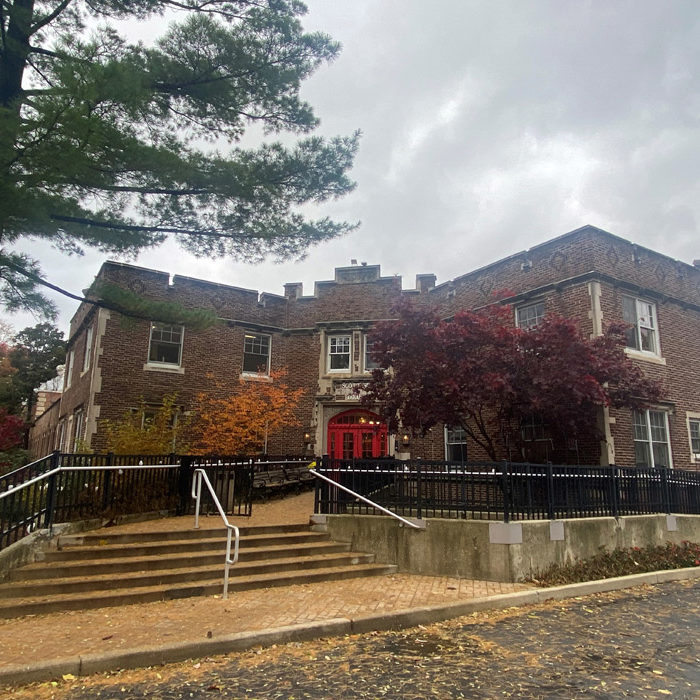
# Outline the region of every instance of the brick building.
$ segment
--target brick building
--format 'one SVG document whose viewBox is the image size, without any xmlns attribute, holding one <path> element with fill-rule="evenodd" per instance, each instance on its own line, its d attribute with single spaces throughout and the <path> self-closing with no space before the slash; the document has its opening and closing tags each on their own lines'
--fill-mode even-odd
<svg viewBox="0 0 700 700">
<path fill-rule="evenodd" d="M 333 280 L 316 282 L 313 295 L 304 295 L 301 283 L 285 284 L 284 295 L 264 293 L 199 280 L 107 261 L 97 276 L 150 299 L 174 301 L 188 308 L 212 309 L 222 322 L 202 331 L 142 321 L 125 320 L 112 312 L 83 303 L 71 321 L 64 390 L 59 406 L 38 418 L 30 441 L 35 454 L 46 451 L 46 436 L 53 433 L 53 446 L 70 452 L 80 443 L 98 451 L 106 447 L 101 419 L 116 419 L 143 400 L 157 405 L 165 394 L 176 392 L 185 411 L 197 396 L 241 377 L 255 379 L 257 370 L 287 369 L 287 384 L 307 390 L 297 410 L 300 424 L 270 437 L 269 452 L 345 456 L 392 454 L 426 458 L 481 459 L 475 446 L 466 444 L 460 430 L 435 429 L 423 439 L 390 435 L 375 413 L 361 407 L 355 388 L 364 383 L 372 366 L 366 335 L 376 321 L 390 318 L 392 305 L 403 295 L 437 308 L 444 317 L 489 303 L 495 290 L 510 289 L 516 323 L 528 327 L 552 311 L 577 320 L 583 333 L 596 336 L 607 322 L 624 319 L 630 324 L 628 355 L 648 372 L 668 388 L 664 402 L 644 412 L 602 410 L 599 419 L 600 440 L 583 445 L 549 446 L 534 425 L 524 427 L 540 455 L 555 461 L 664 465 L 691 468 L 700 464 L 700 267 L 679 262 L 589 225 L 435 287 L 435 275 L 417 275 L 415 289 L 403 290 L 400 277 L 382 277 L 379 266 L 365 265 L 337 268 Z"/>
</svg>

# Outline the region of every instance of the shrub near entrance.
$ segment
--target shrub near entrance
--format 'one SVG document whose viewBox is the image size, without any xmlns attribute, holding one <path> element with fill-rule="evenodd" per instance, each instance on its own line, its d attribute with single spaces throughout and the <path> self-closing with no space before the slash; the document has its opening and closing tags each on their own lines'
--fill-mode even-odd
<svg viewBox="0 0 700 700">
<path fill-rule="evenodd" d="M 654 571 L 689 567 L 700 566 L 700 544 L 685 541 L 678 545 L 670 542 L 660 546 L 643 548 L 635 547 L 604 552 L 587 559 L 578 560 L 566 565 L 552 565 L 527 581 L 543 587 L 581 582 Z"/>
</svg>

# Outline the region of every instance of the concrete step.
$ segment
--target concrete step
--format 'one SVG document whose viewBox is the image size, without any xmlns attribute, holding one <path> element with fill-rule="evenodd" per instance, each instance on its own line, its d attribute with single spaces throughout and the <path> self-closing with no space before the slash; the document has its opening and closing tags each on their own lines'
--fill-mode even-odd
<svg viewBox="0 0 700 700">
<path fill-rule="evenodd" d="M 62 562 L 84 560 L 117 558 L 127 556 L 161 556 L 178 553 L 194 553 L 207 551 L 225 552 L 226 541 L 225 536 L 158 542 L 115 544 L 107 544 L 100 546 L 72 546 L 45 553 L 45 562 Z M 301 543 L 315 543 L 329 540 L 327 533 L 311 532 L 307 530 L 299 532 L 259 534 L 240 536 L 240 548 L 279 545 L 291 545 Z"/>
<path fill-rule="evenodd" d="M 56 594 L 52 596 L 40 595 L 0 600 L 0 618 L 8 618 L 65 611 L 109 607 L 196 596 L 220 594 L 222 590 L 222 577 L 193 582 L 185 582 L 176 584 L 125 588 L 106 592 Z M 245 576 L 231 576 L 228 593 L 245 590 L 389 574 L 395 572 L 397 567 L 393 565 L 367 563 L 348 566 L 336 566 L 305 570 L 300 569 L 284 572 L 257 574 Z"/>
<path fill-rule="evenodd" d="M 10 581 L 44 580 L 57 578 L 84 577 L 106 574 L 112 575 L 125 573 L 201 567 L 223 565 L 224 548 L 219 551 L 213 552 L 174 554 L 167 557 L 157 556 L 136 557 L 127 556 L 95 560 L 82 560 L 62 562 L 38 562 L 24 566 L 10 572 Z M 319 542 L 267 547 L 240 548 L 239 553 L 239 563 L 262 560 L 337 553 L 350 551 L 349 543 L 335 542 L 328 540 Z"/>
<path fill-rule="evenodd" d="M 354 552 L 335 553 L 248 562 L 239 562 L 231 568 L 231 576 L 237 578 L 255 575 L 272 574 L 281 572 L 350 566 L 362 563 L 373 563 L 374 555 Z M 217 579 L 223 575 L 223 562 L 220 558 L 217 565 L 127 573 L 120 575 L 118 581 L 119 588 L 140 588 Z M 112 572 L 80 578 L 55 578 L 42 580 L 40 587 L 42 597 L 74 593 L 90 593 L 100 591 L 115 591 L 115 580 Z M 0 600 L 14 598 L 31 598 L 36 595 L 38 587 L 36 581 L 22 581 L 0 585 Z"/>
<path fill-rule="evenodd" d="M 181 541 L 220 538 L 226 538 L 226 528 L 222 526 L 213 528 L 203 527 L 194 530 L 194 519 L 192 529 L 182 530 L 157 530 L 142 532 L 113 532 L 103 530 L 98 532 L 63 535 L 58 538 L 58 549 L 80 546 L 106 546 L 116 544 Z M 309 532 L 308 522 L 293 524 L 270 526 L 240 526 L 239 530 L 241 537 L 249 536 L 301 532 Z M 206 519 L 200 517 L 200 524 Z M 218 515 L 217 519 L 221 522 Z"/>
</svg>

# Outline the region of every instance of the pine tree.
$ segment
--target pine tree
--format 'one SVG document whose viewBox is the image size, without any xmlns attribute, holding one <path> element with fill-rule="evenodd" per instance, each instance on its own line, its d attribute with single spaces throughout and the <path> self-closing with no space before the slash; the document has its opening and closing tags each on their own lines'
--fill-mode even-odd
<svg viewBox="0 0 700 700">
<path fill-rule="evenodd" d="M 255 149 L 240 146 L 249 125 L 260 125 L 266 133 L 309 134 L 319 124 L 310 105 L 299 97 L 300 82 L 338 54 L 339 45 L 322 33 L 304 33 L 300 20 L 307 8 L 296 0 L 0 0 L 0 299 L 9 309 L 50 309 L 35 287 L 42 274 L 35 260 L 11 248 L 21 237 L 41 237 L 67 253 L 79 253 L 86 245 L 114 253 L 132 253 L 172 238 L 194 255 L 254 260 L 303 256 L 309 246 L 345 233 L 354 225 L 325 218 L 310 220 L 299 212 L 299 206 L 342 196 L 355 186 L 349 178 L 359 134 L 328 139 L 308 135 L 291 144 L 268 140 Z M 121 19 L 169 21 L 164 33 L 148 45 L 130 41 L 119 32 Z"/>
</svg>

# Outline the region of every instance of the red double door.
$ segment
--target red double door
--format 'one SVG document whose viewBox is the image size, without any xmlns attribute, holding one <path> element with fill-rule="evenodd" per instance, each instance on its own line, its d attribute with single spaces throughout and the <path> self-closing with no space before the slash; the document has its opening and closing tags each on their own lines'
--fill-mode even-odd
<svg viewBox="0 0 700 700">
<path fill-rule="evenodd" d="M 376 414 L 367 411 L 353 409 L 337 415 L 330 419 L 328 425 L 328 450 L 331 457 L 336 459 L 373 458 L 387 455 L 387 427 Z"/>
</svg>

